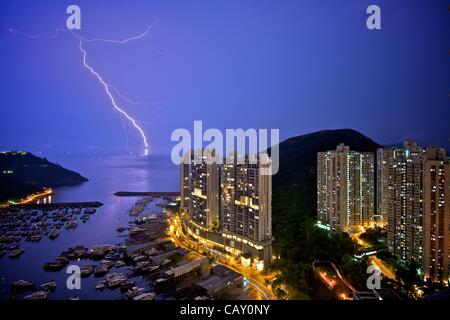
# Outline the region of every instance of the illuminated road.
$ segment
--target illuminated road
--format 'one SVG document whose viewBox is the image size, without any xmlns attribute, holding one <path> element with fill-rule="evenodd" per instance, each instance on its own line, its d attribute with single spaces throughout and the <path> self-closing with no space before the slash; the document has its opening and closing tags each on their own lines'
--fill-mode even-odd
<svg viewBox="0 0 450 320">
<path fill-rule="evenodd" d="M 27 204 L 39 199 L 39 198 L 51 195 L 52 193 L 53 195 L 53 190 L 50 188 L 48 188 L 41 192 L 42 193 L 34 194 L 30 195 L 20 201 L 19 204 Z"/>
<path fill-rule="evenodd" d="M 353 300 L 353 293 L 357 291 L 353 287 L 341 274 L 335 265 L 330 261 L 313 261 L 313 268 L 327 288 L 335 294 L 338 299 L 343 300 Z"/>
<path fill-rule="evenodd" d="M 272 274 L 265 277 L 259 273 L 249 268 L 245 268 L 233 262 L 224 254 L 208 247 L 204 244 L 193 242 L 185 235 L 181 223 L 181 219 L 177 216 L 172 217 L 171 232 L 171 237 L 175 243 L 179 246 L 189 250 L 193 248 L 197 251 L 200 249 L 209 253 L 216 257 L 219 256 L 221 261 L 216 261 L 216 263 L 223 265 L 242 275 L 263 295 L 266 300 L 273 300 L 277 298 L 268 287 L 263 284 L 266 279 L 273 279 L 274 275 Z"/>
<path fill-rule="evenodd" d="M 360 238 L 360 237 L 363 232 L 359 232 L 357 233 L 349 233 L 350 237 L 356 242 L 364 248 L 370 248 L 371 246 L 370 244 Z"/>
<path fill-rule="evenodd" d="M 21 204 L 28 204 L 38 200 L 43 197 L 49 196 L 53 194 L 53 190 L 50 188 L 46 188 L 48 189 L 44 189 L 42 192 L 35 194 L 28 195 L 26 198 L 22 199 L 17 203 L 12 201 L 10 201 L 3 203 L 0 204 L 0 208 L 6 208 L 10 206 L 12 203 L 12 205 Z"/>
<path fill-rule="evenodd" d="M 381 260 L 375 256 L 370 256 L 369 259 L 370 262 L 374 265 L 378 267 L 383 275 L 393 280 L 397 281 L 397 279 L 395 273 L 391 271 L 385 263 Z"/>
<path fill-rule="evenodd" d="M 374 255 L 370 255 L 372 256 L 369 256 L 369 261 L 374 265 L 379 268 L 382 274 L 387 277 L 391 279 L 396 281 L 397 279 L 395 273 L 380 259 Z M 360 238 L 361 234 L 365 231 L 360 231 L 362 232 L 353 233 L 349 233 L 350 237 L 365 249 L 368 249 L 372 247 L 370 244 Z"/>
</svg>

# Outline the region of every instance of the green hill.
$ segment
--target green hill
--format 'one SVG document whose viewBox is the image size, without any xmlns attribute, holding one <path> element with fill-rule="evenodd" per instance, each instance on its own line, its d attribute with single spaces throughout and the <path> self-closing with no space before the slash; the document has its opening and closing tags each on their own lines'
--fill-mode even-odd
<svg viewBox="0 0 450 320">
<path fill-rule="evenodd" d="M 80 184 L 89 180 L 74 171 L 66 169 L 59 165 L 49 162 L 47 159 L 38 157 L 28 152 L 13 151 L 11 152 L 4 152 L 0 153 L 0 201 L 4 201 L 10 199 L 22 198 L 28 194 L 35 192 L 47 187 L 52 188 Z"/>
<path fill-rule="evenodd" d="M 349 146 L 351 150 L 363 152 L 372 152 L 376 153 L 376 149 L 382 146 L 357 131 L 350 129 L 340 129 L 336 130 L 325 130 L 291 138 L 281 142 L 279 146 L 280 160 L 279 172 L 273 178 L 273 225 L 275 240 L 285 232 L 281 229 L 288 228 L 292 228 L 298 224 L 298 220 L 304 218 L 315 217 L 316 213 L 316 185 L 317 181 L 316 174 L 317 153 L 323 151 L 334 150 L 338 144 L 343 143 Z M 285 219 L 287 214 L 290 219 Z"/>
</svg>

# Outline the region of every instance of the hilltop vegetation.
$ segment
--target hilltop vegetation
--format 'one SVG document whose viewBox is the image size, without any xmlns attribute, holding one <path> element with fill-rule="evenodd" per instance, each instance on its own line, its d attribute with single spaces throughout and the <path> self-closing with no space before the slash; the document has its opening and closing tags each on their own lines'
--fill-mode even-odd
<svg viewBox="0 0 450 320">
<path fill-rule="evenodd" d="M 36 192 L 44 188 L 48 187 L 52 188 L 80 184 L 89 180 L 74 171 L 66 169 L 59 165 L 53 163 L 44 158 L 39 157 L 27 152 L 13 151 L 11 152 L 4 152 L 0 153 L 0 201 L 4 201 L 10 199 L 22 198 L 28 194 Z"/>
</svg>

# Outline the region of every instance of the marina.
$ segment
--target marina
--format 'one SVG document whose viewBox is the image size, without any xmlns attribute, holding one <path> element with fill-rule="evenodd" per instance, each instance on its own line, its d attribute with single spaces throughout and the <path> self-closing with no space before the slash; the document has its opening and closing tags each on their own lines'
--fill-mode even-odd
<svg viewBox="0 0 450 320">
<path fill-rule="evenodd" d="M 221 294 L 220 286 L 228 283 L 225 278 L 229 276 L 215 274 L 215 267 L 204 257 L 176 246 L 168 235 L 169 227 L 168 223 L 177 194 L 155 194 L 142 196 L 114 196 L 113 187 L 129 184 L 132 189 L 148 190 L 147 182 L 152 179 L 142 179 L 143 170 L 148 170 L 148 159 L 142 159 L 142 168 L 136 169 L 136 159 L 110 157 L 111 167 L 126 166 L 129 160 L 134 164 L 124 180 L 117 180 L 113 184 L 106 182 L 113 175 L 104 163 L 92 169 L 90 176 L 97 177 L 97 184 L 87 183 L 79 186 L 56 189 L 52 195 L 52 202 L 37 206 L 31 205 L 11 208 L 14 212 L 26 216 L 24 231 L 36 230 L 31 226 L 39 225 L 39 232 L 31 235 L 42 235 L 39 241 L 26 240 L 30 233 L 24 236 L 8 232 L 2 235 L 0 265 L 1 274 L 0 289 L 1 299 L 60 300 L 111 300 L 123 299 L 127 300 L 210 299 Z M 66 270 L 71 264 L 80 266 L 81 290 L 70 290 L 66 284 L 68 277 Z M 243 288 L 243 281 L 238 279 L 232 289 L 233 296 L 251 299 L 258 298 L 256 292 L 249 286 Z M 170 190 L 175 188 L 178 182 L 177 171 L 173 172 L 173 178 L 162 170 L 157 173 L 161 176 L 154 179 Z M 216 291 L 201 287 L 201 283 L 214 276 L 212 284 L 219 287 Z M 100 200 L 103 205 L 98 206 L 85 204 L 99 203 L 93 196 Z M 14 258 L 8 257 L 13 252 Z"/>
<path fill-rule="evenodd" d="M 61 203 L 36 205 L 32 204 L 20 205 L 14 205 L 10 207 L 0 209 L 0 252 L 2 252 L 2 256 L 6 254 L 13 259 L 17 258 L 22 255 L 25 251 L 21 246 L 25 242 L 39 242 L 43 237 L 47 237 L 52 240 L 56 239 L 60 234 L 62 227 L 66 229 L 75 229 L 78 225 L 79 216 L 83 214 L 81 220 L 85 222 L 83 217 L 94 215 L 101 203 L 96 202 L 94 203 Z"/>
<path fill-rule="evenodd" d="M 45 262 L 41 268 L 48 273 L 61 273 L 66 266 L 80 263 L 80 275 L 82 279 L 97 278 L 94 288 L 97 292 L 116 291 L 121 299 L 136 300 L 170 299 L 179 298 L 181 294 L 192 299 L 210 299 L 228 285 L 239 286 L 242 282 L 242 277 L 229 270 L 226 276 L 222 276 L 209 264 L 209 259 L 198 254 L 178 247 L 167 237 L 169 229 L 167 222 L 170 218 L 171 212 L 163 206 L 159 212 L 155 212 L 156 204 L 161 204 L 157 198 L 146 197 L 139 199 L 128 211 L 136 210 L 137 214 L 127 215 L 135 219 L 130 220 L 128 234 L 125 241 L 116 245 L 110 244 L 99 244 L 89 247 L 82 245 L 74 245 L 61 252 L 53 260 Z M 57 286 L 54 279 L 37 287 L 32 283 L 25 280 L 19 280 L 12 284 L 12 289 L 14 295 L 21 293 L 24 300 L 44 300 L 50 298 Z M 93 214 L 96 210 L 81 208 L 65 208 L 64 216 L 58 208 L 57 217 L 63 216 L 69 219 L 64 226 L 69 229 L 73 227 L 74 217 L 83 214 Z M 124 232 L 125 228 L 116 227 L 116 232 L 120 233 Z M 44 213 L 32 214 L 30 216 L 39 217 Z"/>
</svg>

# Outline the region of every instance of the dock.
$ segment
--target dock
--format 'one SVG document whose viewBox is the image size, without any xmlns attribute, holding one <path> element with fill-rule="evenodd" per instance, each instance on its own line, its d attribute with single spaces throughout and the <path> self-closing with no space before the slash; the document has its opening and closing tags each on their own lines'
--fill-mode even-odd
<svg viewBox="0 0 450 320">
<path fill-rule="evenodd" d="M 78 202 L 56 203 L 44 203 L 38 204 L 34 203 L 20 204 L 15 204 L 10 206 L 10 208 L 25 209 L 31 208 L 32 209 L 40 209 L 61 208 L 84 208 L 91 207 L 95 208 L 99 207 L 103 205 L 103 203 L 96 201 L 98 202 Z"/>
<path fill-rule="evenodd" d="M 172 191 L 166 192 L 148 192 L 130 191 L 119 191 L 113 194 L 116 196 L 148 196 L 156 198 L 165 197 L 176 197 L 180 195 L 180 192 L 170 192 Z"/>
</svg>

